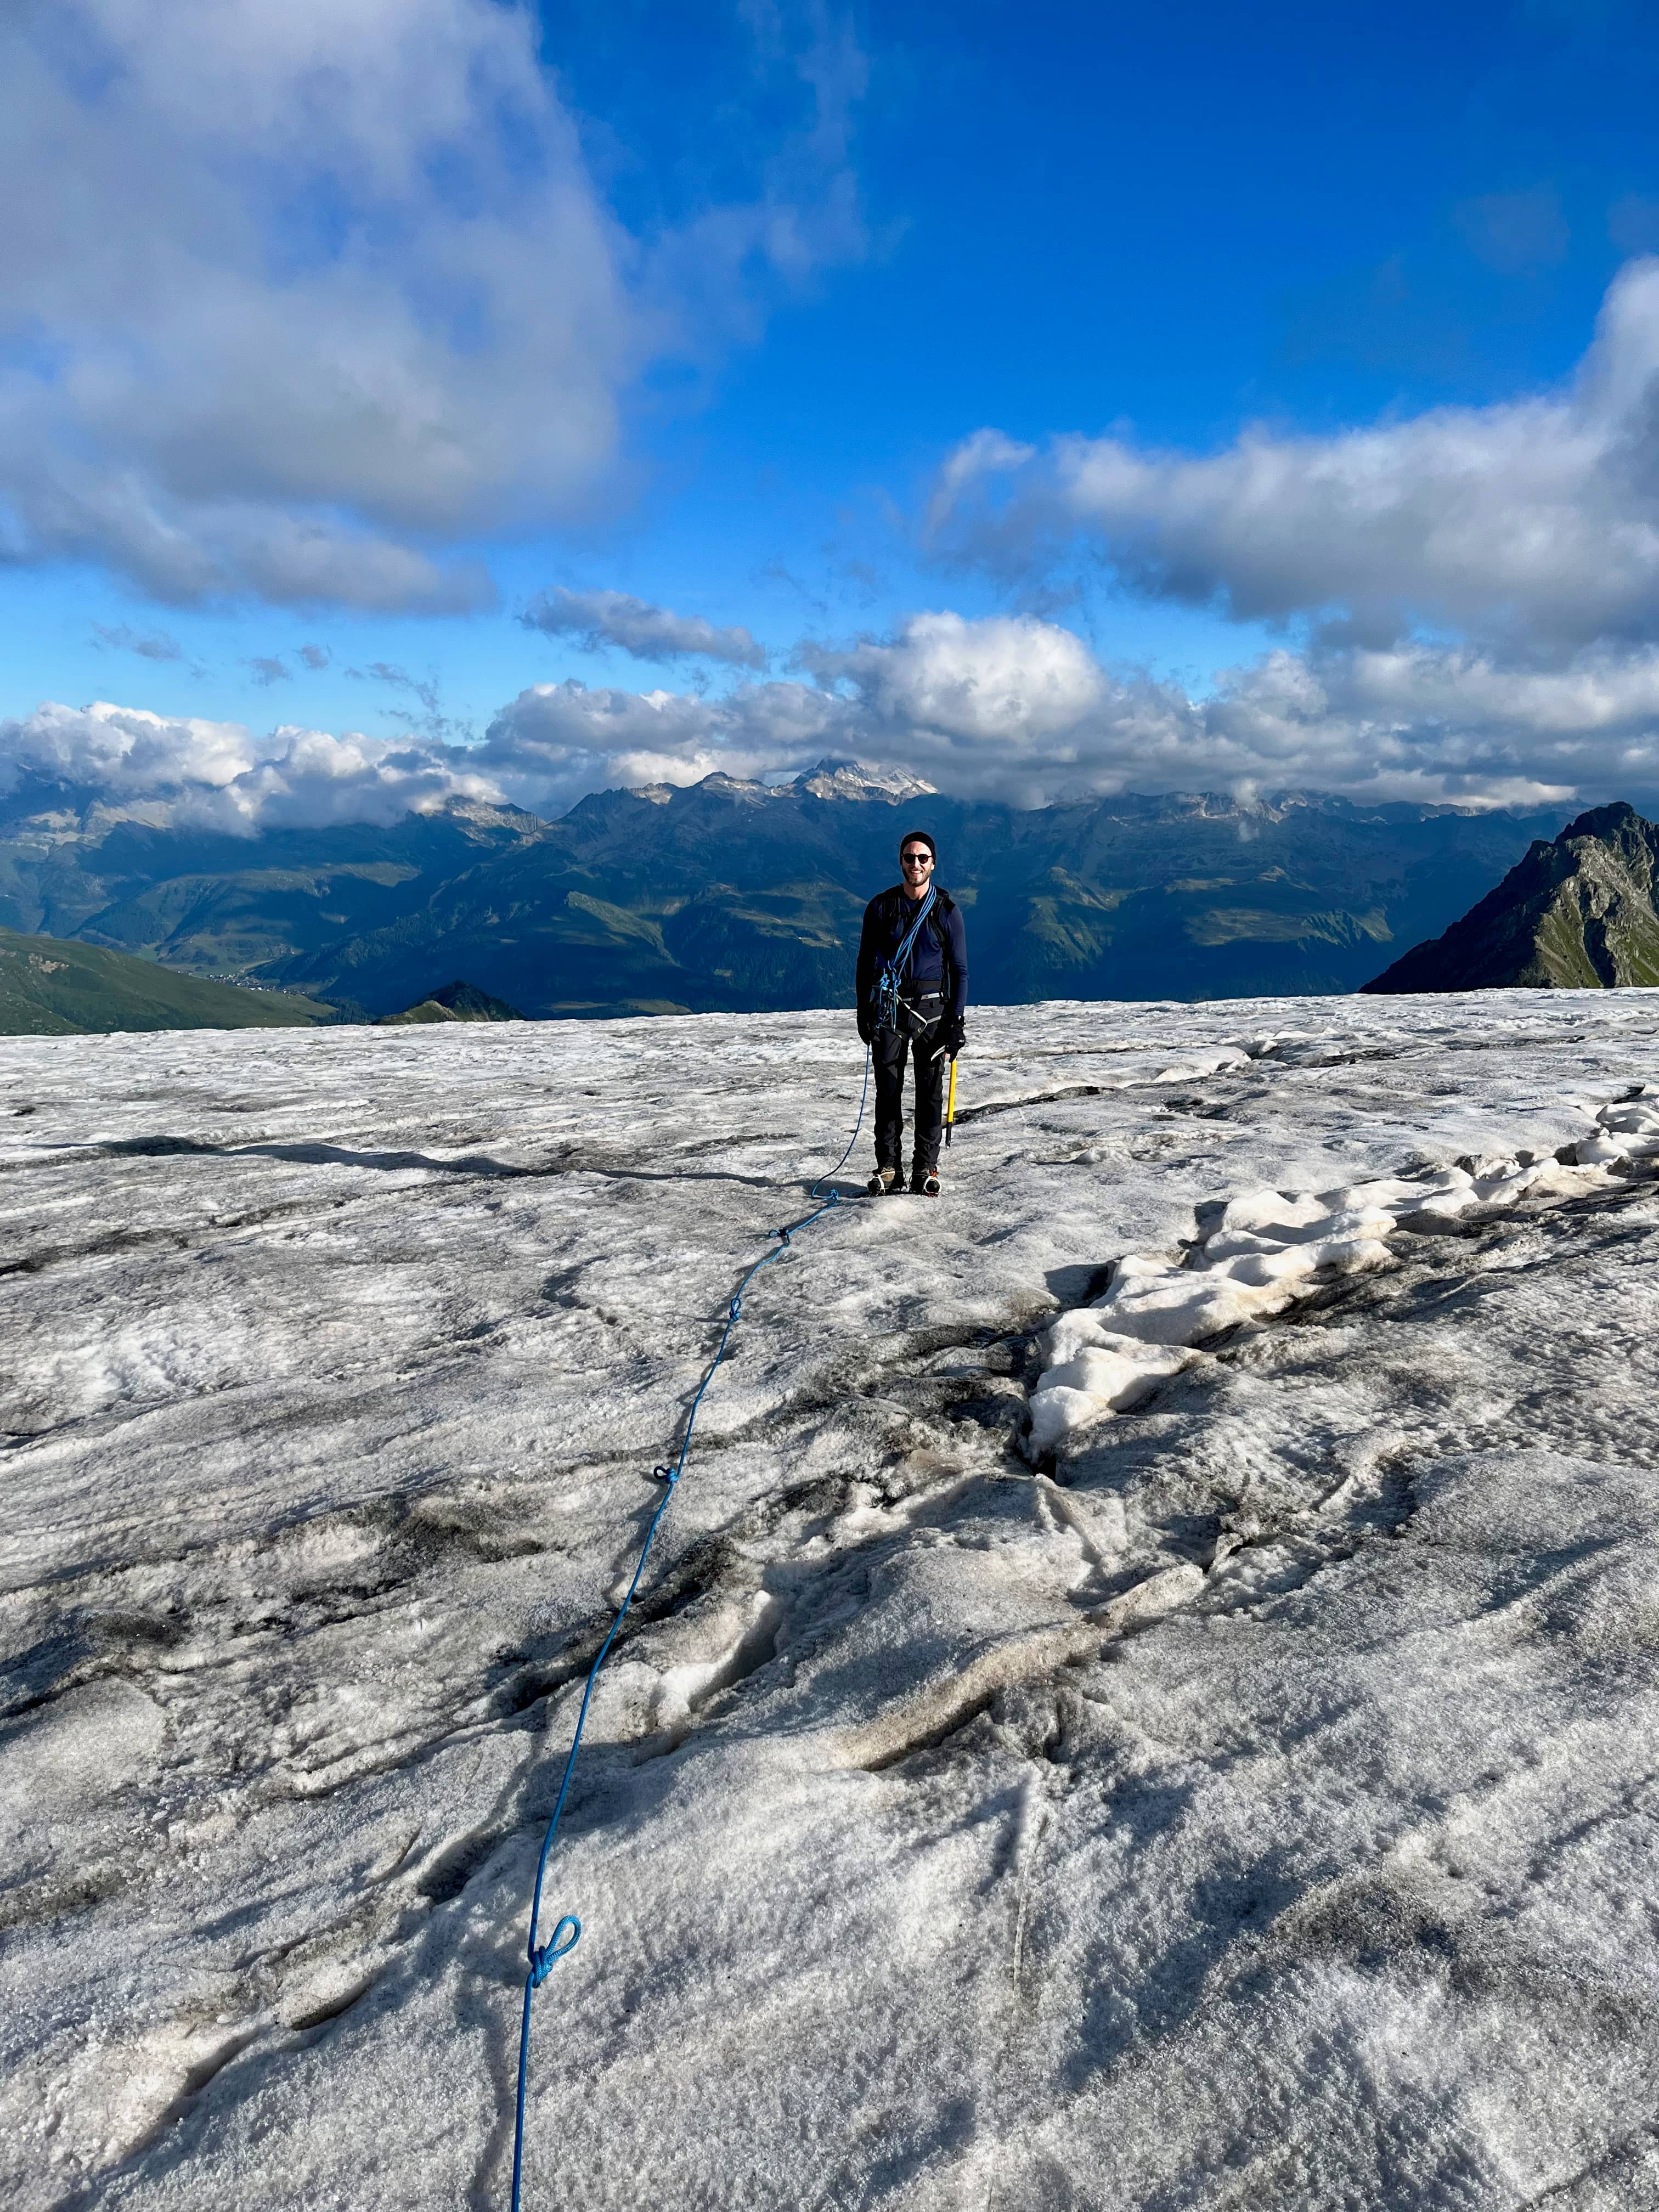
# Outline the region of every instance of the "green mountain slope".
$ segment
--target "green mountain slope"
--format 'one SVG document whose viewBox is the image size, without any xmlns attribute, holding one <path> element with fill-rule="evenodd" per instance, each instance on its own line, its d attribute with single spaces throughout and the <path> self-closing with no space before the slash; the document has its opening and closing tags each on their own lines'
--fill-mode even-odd
<svg viewBox="0 0 1659 2212">
<path fill-rule="evenodd" d="M 1449 991 L 1507 987 L 1589 988 L 1659 984 L 1659 915 L 1655 904 L 1656 879 L 1659 878 L 1659 829 L 1620 803 L 1590 811 L 1574 820 L 1551 842 L 1537 841 L 1491 893 L 1438 938 L 1417 946 L 1363 988 L 1378 994 Z"/>
<path fill-rule="evenodd" d="M 209 975 L 241 974 L 258 963 L 314 949 L 384 925 L 422 906 L 436 888 L 489 854 L 544 836 L 549 825 L 521 810 L 457 802 L 431 813 L 407 815 L 396 824 L 348 823 L 307 829 L 276 829 L 250 836 L 118 822 L 99 834 L 65 834 L 62 817 L 47 814 L 14 821 L 0 836 L 0 926 L 78 937 L 121 951 L 147 953 L 176 968 Z"/>
<path fill-rule="evenodd" d="M 331 1019 L 333 1009 L 275 990 L 255 991 L 179 974 L 130 956 L 76 942 L 0 929 L 0 1035 L 54 1035 L 167 1030 L 306 1026 Z"/>
</svg>

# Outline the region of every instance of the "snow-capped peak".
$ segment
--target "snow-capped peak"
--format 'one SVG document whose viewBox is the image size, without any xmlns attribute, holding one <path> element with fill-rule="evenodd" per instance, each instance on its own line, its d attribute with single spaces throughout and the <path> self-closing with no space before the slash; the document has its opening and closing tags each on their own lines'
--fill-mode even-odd
<svg viewBox="0 0 1659 2212">
<path fill-rule="evenodd" d="M 893 805 L 912 798 L 935 794 L 936 787 L 904 770 L 827 757 L 792 780 L 793 788 L 823 799 L 882 800 Z"/>
</svg>

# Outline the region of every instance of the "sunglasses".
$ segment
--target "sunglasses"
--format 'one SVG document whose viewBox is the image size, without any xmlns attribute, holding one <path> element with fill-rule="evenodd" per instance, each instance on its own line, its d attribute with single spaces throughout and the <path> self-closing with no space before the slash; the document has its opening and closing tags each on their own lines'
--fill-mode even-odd
<svg viewBox="0 0 1659 2212">
<path fill-rule="evenodd" d="M 933 864 L 933 855 L 925 853 L 908 853 L 902 855 L 902 864 L 906 866 L 930 866 Z"/>
</svg>

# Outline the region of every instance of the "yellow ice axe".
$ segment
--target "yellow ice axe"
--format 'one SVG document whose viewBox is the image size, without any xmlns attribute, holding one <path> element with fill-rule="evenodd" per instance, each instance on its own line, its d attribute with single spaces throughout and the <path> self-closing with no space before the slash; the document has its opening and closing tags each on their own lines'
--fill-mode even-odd
<svg viewBox="0 0 1659 2212">
<path fill-rule="evenodd" d="M 953 1056 L 951 1060 L 949 1088 L 945 1133 L 945 1142 L 947 1148 L 951 1146 L 955 1109 L 957 1082 L 957 1059 Z"/>
</svg>

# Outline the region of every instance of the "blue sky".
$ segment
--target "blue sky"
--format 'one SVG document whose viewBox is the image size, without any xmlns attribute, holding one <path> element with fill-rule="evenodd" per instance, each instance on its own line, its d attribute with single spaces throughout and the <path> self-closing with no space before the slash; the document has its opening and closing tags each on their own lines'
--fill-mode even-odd
<svg viewBox="0 0 1659 2212">
<path fill-rule="evenodd" d="M 598 782 L 794 764 L 819 741 L 1029 802 L 1068 789 L 1281 783 L 1496 801 L 1658 786 L 1659 468 L 1658 296 L 1642 256 L 1659 251 L 1659 17 L 1624 3 L 1083 7 L 576 4 L 538 16 L 487 0 L 342 0 L 328 9 L 178 0 L 161 36 L 140 0 L 72 0 L 11 21 L 1 70 L 40 209 L 0 256 L 1 724 L 18 760 L 72 759 L 84 781 L 131 743 L 71 721 L 86 702 L 246 729 L 246 775 L 279 725 L 419 742 L 438 776 L 473 768 L 505 794 L 551 807 Z M 747 660 L 605 642 L 631 601 L 753 641 Z M 173 768 L 200 782 L 200 743 Z"/>
</svg>

